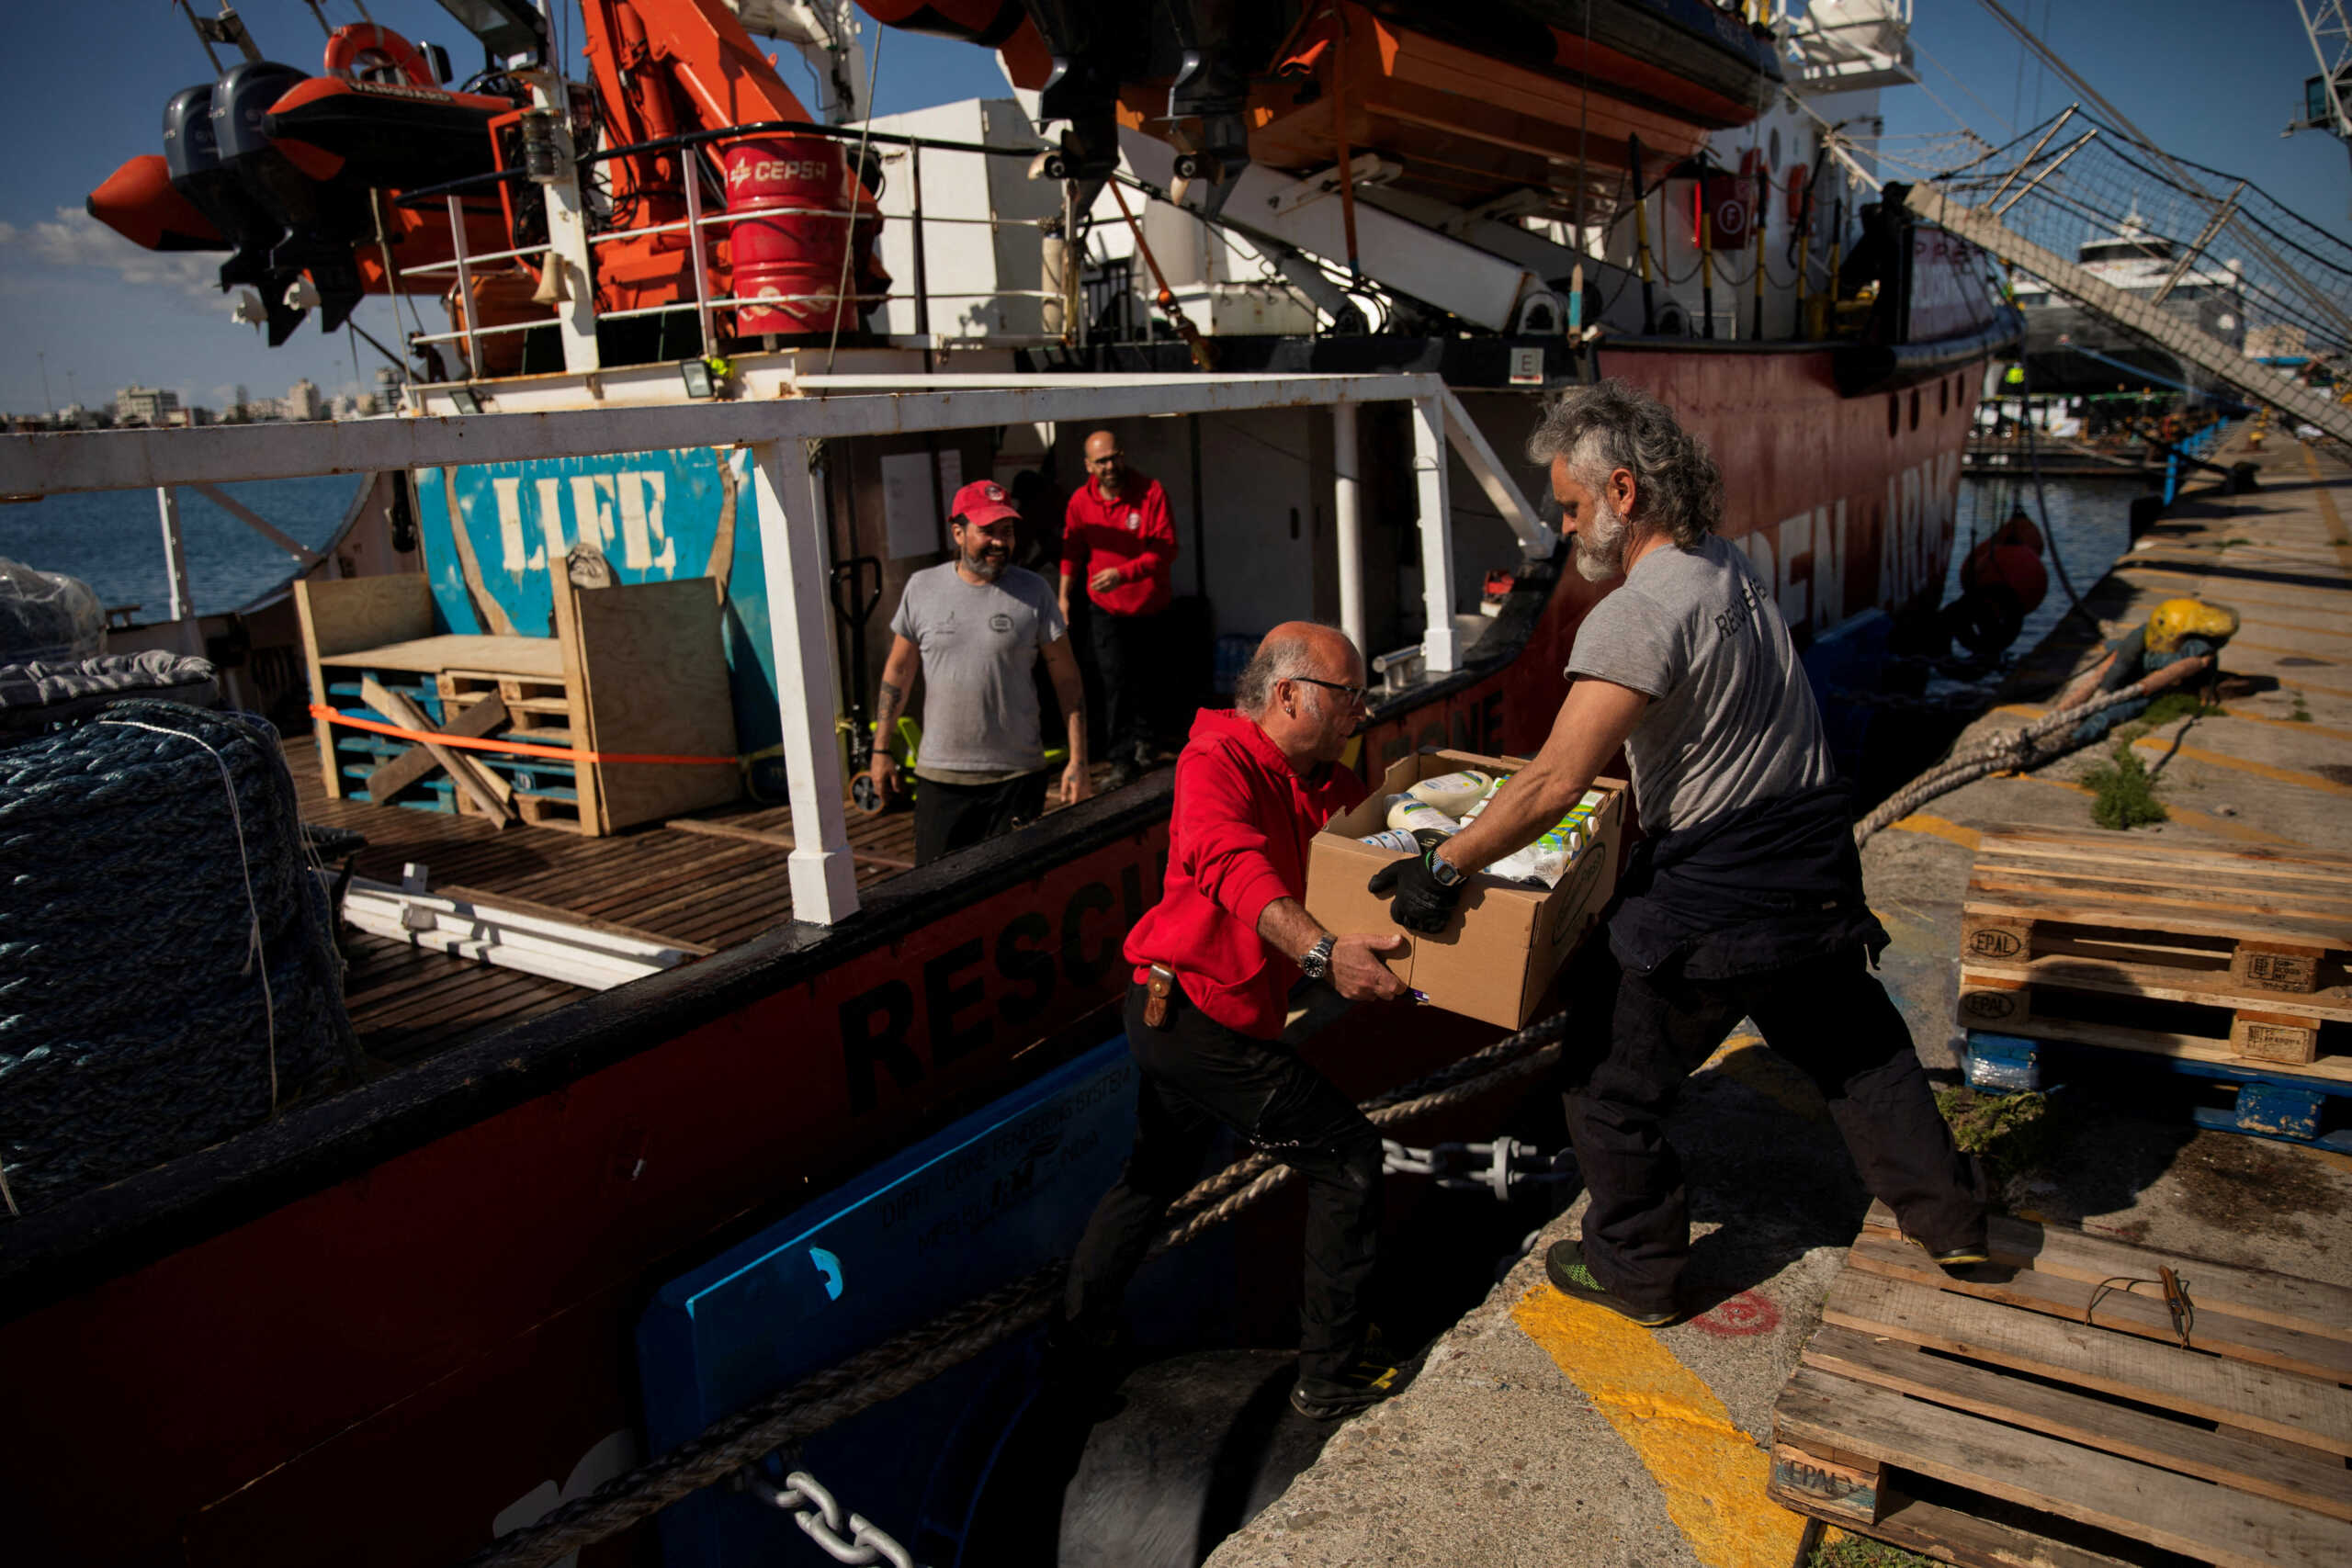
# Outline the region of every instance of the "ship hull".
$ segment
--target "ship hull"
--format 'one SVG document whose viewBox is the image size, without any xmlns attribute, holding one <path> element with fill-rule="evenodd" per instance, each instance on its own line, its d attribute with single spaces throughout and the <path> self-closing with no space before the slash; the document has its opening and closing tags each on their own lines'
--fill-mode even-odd
<svg viewBox="0 0 2352 1568">
<path fill-rule="evenodd" d="M 1165 860 L 1168 773 L 1003 841 L 880 885 L 857 918 L 837 928 L 785 927 L 695 964 L 582 1002 L 281 1118 L 267 1128 L 18 1222 L 1 1234 L 1 1458 L 19 1502 L 12 1535 L 30 1557 L 123 1563 L 450 1563 L 630 1463 L 640 1429 L 631 1336 L 655 1288 L 727 1244 L 1115 1032 L 1123 931 L 1157 896 Z M 1604 348 L 1599 367 L 1658 390 L 1714 448 L 1726 476 L 1725 533 L 1740 542 L 1800 636 L 1814 637 L 1866 610 L 1932 604 L 1950 556 L 1954 493 L 1981 359 L 1894 392 L 1841 395 L 1831 350 L 1707 350 Z M 1357 763 L 1368 774 L 1421 745 L 1528 750 L 1549 730 L 1575 626 L 1602 590 L 1570 572 L 1514 593 L 1483 658 L 1379 712 Z M 1351 1093 L 1369 1094 L 1492 1039 L 1495 1031 L 1418 1011 L 1405 1029 L 1350 1029 L 1345 1051 L 1309 1052 Z M 1533 415 L 1523 398 L 1489 428 L 1502 452 Z"/>
</svg>

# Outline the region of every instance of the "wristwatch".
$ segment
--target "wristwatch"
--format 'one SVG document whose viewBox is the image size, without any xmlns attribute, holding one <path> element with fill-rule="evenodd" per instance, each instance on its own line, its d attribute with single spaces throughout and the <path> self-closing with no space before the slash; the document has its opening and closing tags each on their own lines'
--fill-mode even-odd
<svg viewBox="0 0 2352 1568">
<path fill-rule="evenodd" d="M 1299 966 L 1308 979 L 1319 981 L 1328 978 L 1336 939 L 1333 935 L 1326 933 L 1299 958 Z"/>
<path fill-rule="evenodd" d="M 1466 874 L 1452 863 L 1442 859 L 1434 849 L 1428 853 L 1427 862 L 1432 879 L 1442 887 L 1455 887 L 1466 879 Z"/>
</svg>

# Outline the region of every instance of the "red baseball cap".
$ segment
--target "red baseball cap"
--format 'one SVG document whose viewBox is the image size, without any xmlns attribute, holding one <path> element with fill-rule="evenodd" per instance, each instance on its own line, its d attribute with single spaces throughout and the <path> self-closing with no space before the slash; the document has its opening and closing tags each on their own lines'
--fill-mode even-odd
<svg viewBox="0 0 2352 1568">
<path fill-rule="evenodd" d="M 1004 488 L 992 480 L 978 480 L 965 485 L 956 491 L 951 508 L 951 517 L 983 526 L 1009 519 L 1017 519 L 1020 514 L 1008 502 Z"/>
</svg>

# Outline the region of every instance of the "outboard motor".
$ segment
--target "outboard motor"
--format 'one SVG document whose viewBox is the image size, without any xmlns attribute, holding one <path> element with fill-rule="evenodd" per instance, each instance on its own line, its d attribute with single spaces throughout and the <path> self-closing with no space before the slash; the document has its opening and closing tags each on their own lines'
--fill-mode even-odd
<svg viewBox="0 0 2352 1568">
<path fill-rule="evenodd" d="M 211 121 L 220 164 L 279 224 L 267 253 L 260 289 L 267 313 L 267 342 L 278 347 L 300 322 L 305 310 L 288 301 L 288 291 L 307 270 L 320 295 L 322 330 L 338 328 L 360 301 L 363 288 L 348 238 L 368 229 L 364 193 L 328 185 L 341 160 L 321 154 L 334 165 L 306 171 L 268 134 L 265 122 L 270 107 L 309 76 L 296 68 L 266 62 L 248 62 L 231 68 L 214 90 Z"/>
<path fill-rule="evenodd" d="M 224 290 L 242 285 L 261 286 L 267 269 L 267 250 L 283 230 L 265 207 L 245 191 L 234 174 L 221 166 L 212 120 L 215 84 L 204 84 L 182 89 L 168 101 L 164 117 L 164 161 L 172 187 L 197 208 L 230 244 L 233 254 L 220 265 L 220 283 Z"/>
</svg>

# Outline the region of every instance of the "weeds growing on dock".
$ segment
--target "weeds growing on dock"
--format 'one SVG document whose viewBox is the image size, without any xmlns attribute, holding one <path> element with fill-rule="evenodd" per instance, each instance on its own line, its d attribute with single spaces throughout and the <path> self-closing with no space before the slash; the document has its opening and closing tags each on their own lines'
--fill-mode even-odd
<svg viewBox="0 0 2352 1568">
<path fill-rule="evenodd" d="M 2096 793 L 2091 813 L 2096 825 L 2116 830 L 2168 820 L 2168 811 L 2155 797 L 2155 781 L 2131 750 L 2131 740 L 2125 738 L 2112 749 L 2109 763 L 2090 769 L 2084 776 L 2084 783 Z"/>
<path fill-rule="evenodd" d="M 1937 1107 L 1951 1127 L 1958 1147 L 1983 1161 L 1994 1196 L 2005 1201 L 2012 1183 L 2039 1170 L 2053 1151 L 2053 1130 L 2047 1120 L 2048 1101 L 2043 1094 L 2033 1091 L 1989 1096 L 1963 1087 L 1937 1089 Z"/>
</svg>

